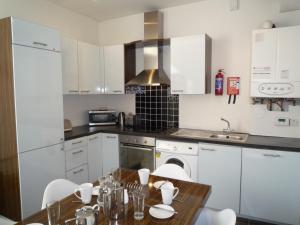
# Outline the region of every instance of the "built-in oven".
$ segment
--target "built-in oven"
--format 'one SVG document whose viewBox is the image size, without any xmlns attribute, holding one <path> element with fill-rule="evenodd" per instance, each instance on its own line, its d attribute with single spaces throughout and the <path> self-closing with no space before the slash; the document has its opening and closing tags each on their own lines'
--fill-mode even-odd
<svg viewBox="0 0 300 225">
<path fill-rule="evenodd" d="M 155 159 L 154 161 L 155 153 L 155 138 L 151 137 L 136 136 L 130 135 L 120 135 L 120 166 L 123 168 L 134 169 L 147 168 L 151 170 L 149 171 L 153 171 L 155 167 Z"/>
<path fill-rule="evenodd" d="M 100 110 L 90 110 L 88 111 L 89 117 L 89 124 L 90 126 L 107 125 L 116 125 L 117 121 L 117 115 L 116 111 L 110 110 L 98 109 Z"/>
</svg>

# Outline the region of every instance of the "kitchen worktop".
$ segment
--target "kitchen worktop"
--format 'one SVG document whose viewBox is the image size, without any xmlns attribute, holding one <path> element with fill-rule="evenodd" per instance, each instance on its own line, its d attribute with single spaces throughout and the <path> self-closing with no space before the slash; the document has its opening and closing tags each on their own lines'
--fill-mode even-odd
<svg viewBox="0 0 300 225">
<path fill-rule="evenodd" d="M 249 135 L 249 136 L 246 142 L 230 142 L 222 140 L 206 139 L 201 139 L 189 137 L 181 137 L 170 135 L 179 129 L 175 128 L 160 132 L 152 133 L 137 131 L 131 128 L 126 128 L 122 129 L 117 126 L 98 126 L 90 127 L 87 125 L 83 126 L 73 127 L 72 131 L 65 132 L 65 141 L 69 140 L 98 133 L 111 133 L 127 135 L 134 135 L 141 136 L 154 137 L 160 139 L 179 141 L 196 142 L 201 142 L 206 143 L 227 145 L 236 146 L 248 147 L 253 148 L 268 149 L 286 151 L 300 152 L 300 139 L 294 138 L 289 138 L 271 137 L 263 136 Z"/>
</svg>

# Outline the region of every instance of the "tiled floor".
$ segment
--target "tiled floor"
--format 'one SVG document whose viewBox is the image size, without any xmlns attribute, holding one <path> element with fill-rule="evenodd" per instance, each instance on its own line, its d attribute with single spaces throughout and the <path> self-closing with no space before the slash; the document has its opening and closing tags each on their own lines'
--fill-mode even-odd
<svg viewBox="0 0 300 225">
<path fill-rule="evenodd" d="M 261 222 L 250 220 L 239 218 L 238 217 L 236 224 L 237 225 L 276 225 L 274 224 L 273 224 Z"/>
</svg>

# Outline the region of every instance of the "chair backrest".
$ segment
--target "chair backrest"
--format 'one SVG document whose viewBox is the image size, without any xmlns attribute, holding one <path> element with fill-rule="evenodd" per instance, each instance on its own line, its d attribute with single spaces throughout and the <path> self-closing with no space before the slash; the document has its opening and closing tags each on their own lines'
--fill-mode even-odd
<svg viewBox="0 0 300 225">
<path fill-rule="evenodd" d="M 73 193 L 74 191 L 78 186 L 78 185 L 68 180 L 62 179 L 57 179 L 55 180 L 54 180 L 48 184 L 44 192 L 42 204 L 42 209 L 46 208 L 46 204 L 52 201 L 57 201 L 62 199 Z"/>
<path fill-rule="evenodd" d="M 168 164 L 164 164 L 158 167 L 152 174 L 153 175 L 165 177 L 185 181 L 193 182 L 193 181 L 187 174 L 183 168 L 175 164 L 170 164 L 170 163 Z"/>
<path fill-rule="evenodd" d="M 196 225 L 235 225 L 236 221 L 236 216 L 235 212 L 231 209 L 226 209 L 219 211 L 207 208 L 205 208 L 201 210 L 199 217 L 196 223 Z"/>
</svg>

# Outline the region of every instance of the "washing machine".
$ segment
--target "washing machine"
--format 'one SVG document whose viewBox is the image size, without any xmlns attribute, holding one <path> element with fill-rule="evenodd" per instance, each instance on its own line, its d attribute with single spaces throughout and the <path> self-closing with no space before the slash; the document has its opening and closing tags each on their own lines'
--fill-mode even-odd
<svg viewBox="0 0 300 225">
<path fill-rule="evenodd" d="M 198 143 L 190 143 L 173 141 L 161 140 L 156 140 L 155 165 L 156 169 L 157 168 L 162 165 L 168 163 L 172 163 L 182 167 L 194 182 L 198 181 Z"/>
</svg>

